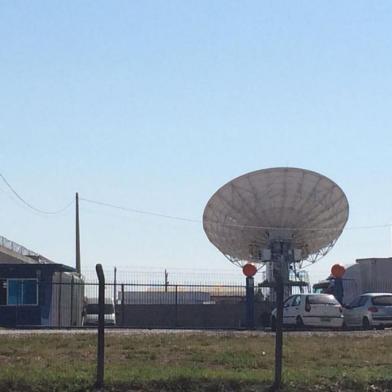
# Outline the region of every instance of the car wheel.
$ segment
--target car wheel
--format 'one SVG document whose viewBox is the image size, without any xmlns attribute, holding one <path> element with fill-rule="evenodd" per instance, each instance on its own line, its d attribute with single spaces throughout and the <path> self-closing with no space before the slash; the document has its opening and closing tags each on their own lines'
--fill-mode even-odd
<svg viewBox="0 0 392 392">
<path fill-rule="evenodd" d="M 369 330 L 371 329 L 371 325 L 369 319 L 366 317 L 364 317 L 362 322 L 362 326 L 364 330 Z"/>
<path fill-rule="evenodd" d="M 342 330 L 347 331 L 348 329 L 348 327 L 345 321 L 343 321 L 342 328 Z"/>
<path fill-rule="evenodd" d="M 301 316 L 297 316 L 296 321 L 296 328 L 298 329 L 302 329 L 304 328 L 304 324 L 302 319 Z"/>
</svg>

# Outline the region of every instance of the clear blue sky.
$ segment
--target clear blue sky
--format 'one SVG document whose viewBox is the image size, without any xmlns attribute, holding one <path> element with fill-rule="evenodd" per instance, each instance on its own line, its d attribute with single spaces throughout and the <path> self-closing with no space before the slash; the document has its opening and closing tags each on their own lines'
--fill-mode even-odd
<svg viewBox="0 0 392 392">
<path fill-rule="evenodd" d="M 206 202 L 216 189 L 231 179 L 246 172 L 274 166 L 296 166 L 320 172 L 337 182 L 345 191 L 350 203 L 349 226 L 380 224 L 392 222 L 392 133 L 392 4 L 388 1 L 303 1 L 13 1 L 0 2 L 0 129 L 1 135 L 0 170 L 29 202 L 42 209 L 57 209 L 68 203 L 77 191 L 84 197 L 135 208 L 200 219 Z M 81 209 L 83 267 L 92 269 L 96 262 L 128 269 L 142 266 L 156 268 L 208 268 L 233 271 L 234 267 L 209 243 L 200 224 L 179 222 L 107 209 L 83 203 Z M 63 263 L 74 264 L 74 222 L 72 208 L 59 216 L 48 217 L 33 213 L 14 200 L 5 186 L 0 184 L 0 234 Z M 326 276 L 332 263 L 338 261 L 350 265 L 356 258 L 391 255 L 391 233 L 385 229 L 345 231 L 330 254 L 309 270 L 314 281 Z"/>
</svg>

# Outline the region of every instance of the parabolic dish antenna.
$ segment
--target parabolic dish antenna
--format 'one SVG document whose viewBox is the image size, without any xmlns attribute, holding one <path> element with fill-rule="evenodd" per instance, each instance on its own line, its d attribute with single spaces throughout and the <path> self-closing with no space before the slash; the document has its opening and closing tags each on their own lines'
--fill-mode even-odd
<svg viewBox="0 0 392 392">
<path fill-rule="evenodd" d="M 203 216 L 203 227 L 208 238 L 230 261 L 241 266 L 248 262 L 261 263 L 268 261 L 268 250 L 274 241 L 289 241 L 291 249 L 296 250 L 295 262 L 301 262 L 305 260 L 312 262 L 327 254 L 339 237 L 348 219 L 349 207 L 347 199 L 341 188 L 327 177 L 312 171 L 296 168 L 271 168 L 248 173 L 234 179 L 223 186 L 213 195 L 206 205 Z"/>
</svg>

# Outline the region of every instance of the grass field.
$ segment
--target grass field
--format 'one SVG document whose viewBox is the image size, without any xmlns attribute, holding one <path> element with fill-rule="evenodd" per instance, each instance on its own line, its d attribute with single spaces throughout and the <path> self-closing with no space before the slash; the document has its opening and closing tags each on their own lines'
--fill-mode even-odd
<svg viewBox="0 0 392 392">
<path fill-rule="evenodd" d="M 167 333 L 163 334 L 133 335 L 110 334 L 106 335 L 106 356 L 105 379 L 107 391 L 267 391 L 273 380 L 274 336 L 240 333 L 214 334 Z M 286 335 L 284 361 L 284 391 L 392 391 L 392 336 L 375 333 L 374 336 L 326 335 L 308 336 Z M 93 390 L 96 357 L 95 336 L 83 334 L 47 334 L 28 336 L 0 336 L 0 391 L 80 391 Z"/>
</svg>

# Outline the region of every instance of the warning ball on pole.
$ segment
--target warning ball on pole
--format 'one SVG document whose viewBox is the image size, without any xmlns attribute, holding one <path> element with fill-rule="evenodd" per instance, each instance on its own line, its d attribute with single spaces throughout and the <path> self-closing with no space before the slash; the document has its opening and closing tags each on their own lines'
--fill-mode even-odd
<svg viewBox="0 0 392 392">
<path fill-rule="evenodd" d="M 340 264 L 334 264 L 331 268 L 331 275 L 335 278 L 342 278 L 345 272 L 345 267 Z"/>
<path fill-rule="evenodd" d="M 252 277 L 256 274 L 257 270 L 257 269 L 254 264 L 249 263 L 247 264 L 245 264 L 242 269 L 243 273 L 246 277 Z"/>
</svg>

